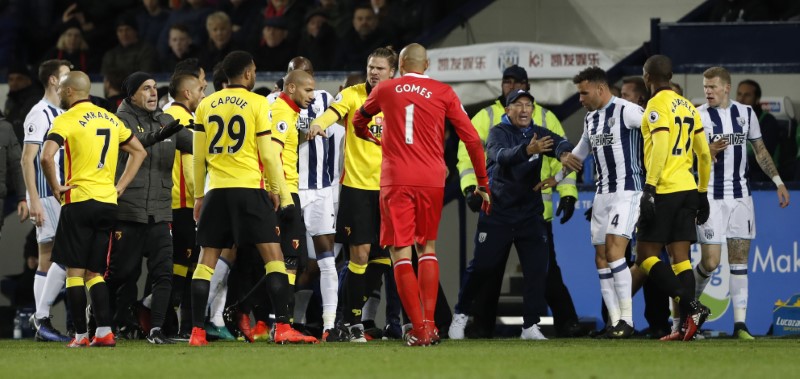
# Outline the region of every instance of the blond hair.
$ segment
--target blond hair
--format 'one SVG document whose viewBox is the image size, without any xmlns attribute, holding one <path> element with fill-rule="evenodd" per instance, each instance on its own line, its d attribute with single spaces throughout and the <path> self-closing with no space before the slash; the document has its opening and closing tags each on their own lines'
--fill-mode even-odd
<svg viewBox="0 0 800 379">
<path fill-rule="evenodd" d="M 731 77 L 729 72 L 725 68 L 717 66 L 713 66 L 715 67 L 711 67 L 704 71 L 703 76 L 707 79 L 712 79 L 718 76 L 724 84 L 731 84 Z"/>
</svg>

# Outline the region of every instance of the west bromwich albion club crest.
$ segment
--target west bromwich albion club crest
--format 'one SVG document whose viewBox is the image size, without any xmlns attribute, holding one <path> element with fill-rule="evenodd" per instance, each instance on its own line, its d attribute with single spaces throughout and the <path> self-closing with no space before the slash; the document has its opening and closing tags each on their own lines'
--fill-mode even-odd
<svg viewBox="0 0 800 379">
<path fill-rule="evenodd" d="M 608 127 L 610 128 L 614 127 L 615 123 L 615 118 L 610 118 L 608 121 Z"/>
<path fill-rule="evenodd" d="M 509 49 L 498 50 L 498 68 L 502 71 L 509 67 L 519 64 L 520 58 L 519 53 L 519 49 L 515 48 L 509 48 Z"/>
<path fill-rule="evenodd" d="M 487 235 L 487 233 L 485 232 L 481 232 L 478 237 L 478 241 L 481 243 L 485 242 Z"/>
<path fill-rule="evenodd" d="M 746 124 L 746 119 L 743 117 L 737 117 L 736 120 L 740 127 L 744 127 Z"/>
</svg>

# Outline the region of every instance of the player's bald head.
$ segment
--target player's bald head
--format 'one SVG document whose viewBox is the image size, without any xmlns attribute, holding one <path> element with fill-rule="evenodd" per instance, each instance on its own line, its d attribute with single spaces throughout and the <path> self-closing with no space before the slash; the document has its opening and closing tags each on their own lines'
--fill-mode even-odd
<svg viewBox="0 0 800 379">
<path fill-rule="evenodd" d="M 643 68 L 645 74 L 649 75 L 651 82 L 669 82 L 672 77 L 672 63 L 670 58 L 664 55 L 654 55 L 647 59 Z"/>
<path fill-rule="evenodd" d="M 298 86 L 306 84 L 314 80 L 310 74 L 305 71 L 299 70 L 293 70 L 288 73 L 284 79 L 284 88 L 286 88 L 289 84 L 293 84 Z"/>
<path fill-rule="evenodd" d="M 427 68 L 428 64 L 427 51 L 421 44 L 413 43 L 404 48 L 400 53 L 399 57 L 401 73 L 412 72 L 423 73 Z"/>
<path fill-rule="evenodd" d="M 72 71 L 67 74 L 63 76 L 60 82 L 60 86 L 63 88 L 70 88 L 74 91 L 88 95 L 90 91 L 91 82 L 87 74 L 83 72 L 79 71 Z"/>
<path fill-rule="evenodd" d="M 298 56 L 289 61 L 287 72 L 290 72 L 296 70 L 301 70 L 313 75 L 314 73 L 313 65 L 309 59 L 302 56 Z"/>
</svg>

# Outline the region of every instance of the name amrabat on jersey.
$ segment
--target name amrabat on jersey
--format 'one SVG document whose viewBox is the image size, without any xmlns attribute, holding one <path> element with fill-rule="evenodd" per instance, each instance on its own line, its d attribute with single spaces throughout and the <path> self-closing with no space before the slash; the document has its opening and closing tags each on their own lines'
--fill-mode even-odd
<svg viewBox="0 0 800 379">
<path fill-rule="evenodd" d="M 674 113 L 678 107 L 682 106 L 688 110 L 690 110 L 692 116 L 695 116 L 695 109 L 692 105 L 690 108 L 691 103 L 686 100 L 687 99 L 681 98 L 677 98 L 672 101 L 671 107 L 671 111 Z"/>
<path fill-rule="evenodd" d="M 218 99 L 214 101 L 210 105 L 212 109 L 218 106 L 226 104 L 232 104 L 237 106 L 241 109 L 244 109 L 247 105 L 247 101 L 242 98 L 235 96 L 226 96 Z"/>
<path fill-rule="evenodd" d="M 115 117 L 112 116 L 105 112 L 88 112 L 83 115 L 83 119 L 79 120 L 79 124 L 84 128 L 90 120 L 99 118 L 107 120 L 112 122 L 115 126 L 119 126 L 119 125 Z"/>
</svg>

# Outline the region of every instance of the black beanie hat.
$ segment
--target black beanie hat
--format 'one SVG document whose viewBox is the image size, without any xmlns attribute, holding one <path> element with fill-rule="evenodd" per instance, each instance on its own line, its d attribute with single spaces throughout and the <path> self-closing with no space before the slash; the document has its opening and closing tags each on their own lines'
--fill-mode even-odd
<svg viewBox="0 0 800 379">
<path fill-rule="evenodd" d="M 149 74 L 141 71 L 137 71 L 126 78 L 123 83 L 122 88 L 123 92 L 125 92 L 127 98 L 131 98 L 141 86 L 144 82 L 151 79 L 156 80 Z"/>
</svg>

